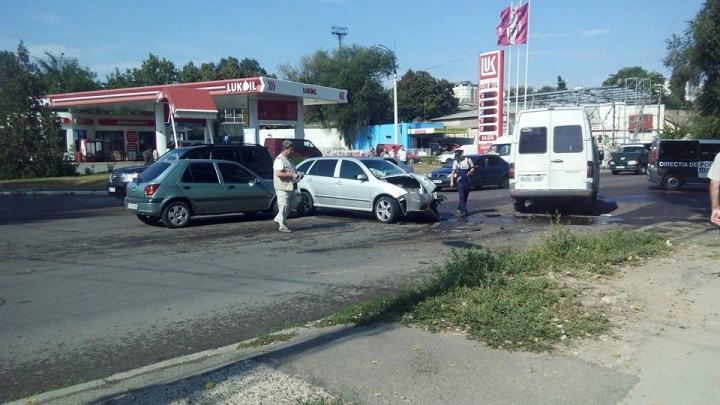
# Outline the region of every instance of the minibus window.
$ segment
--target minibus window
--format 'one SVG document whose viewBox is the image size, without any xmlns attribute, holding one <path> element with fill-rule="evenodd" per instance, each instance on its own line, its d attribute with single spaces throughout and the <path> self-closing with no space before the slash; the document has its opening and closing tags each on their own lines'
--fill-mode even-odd
<svg viewBox="0 0 720 405">
<path fill-rule="evenodd" d="M 522 128 L 520 131 L 518 153 L 523 154 L 542 154 L 547 152 L 547 129 L 544 127 L 535 127 L 533 128 Z"/>
<path fill-rule="evenodd" d="M 554 128 L 553 139 L 553 153 L 577 153 L 583 151 L 582 128 L 578 125 L 573 125 L 569 126 L 558 126 Z"/>
</svg>

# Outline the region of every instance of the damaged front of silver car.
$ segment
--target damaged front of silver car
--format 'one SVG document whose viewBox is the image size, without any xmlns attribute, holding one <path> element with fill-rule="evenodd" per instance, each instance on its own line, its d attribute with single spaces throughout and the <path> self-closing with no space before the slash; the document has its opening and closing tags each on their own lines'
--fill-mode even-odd
<svg viewBox="0 0 720 405">
<path fill-rule="evenodd" d="M 422 213 L 432 220 L 439 221 L 440 217 L 438 211 L 438 207 L 442 202 L 446 200 L 446 197 L 435 192 L 436 186 L 428 177 L 420 174 L 410 173 L 406 174 L 385 176 L 383 180 L 389 183 L 398 186 L 406 192 L 397 197 L 403 215 L 410 213 Z"/>
</svg>

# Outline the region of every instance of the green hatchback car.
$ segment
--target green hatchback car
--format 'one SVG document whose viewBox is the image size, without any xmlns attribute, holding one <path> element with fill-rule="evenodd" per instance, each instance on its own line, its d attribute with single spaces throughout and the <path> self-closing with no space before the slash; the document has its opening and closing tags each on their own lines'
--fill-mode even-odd
<svg viewBox="0 0 720 405">
<path fill-rule="evenodd" d="M 150 166 L 126 186 L 125 208 L 147 224 L 155 224 L 161 221 L 166 227 L 179 228 L 187 226 L 193 216 L 238 213 L 253 215 L 259 212 L 277 213 L 277 202 L 272 180 L 265 179 L 234 161 L 199 159 L 197 160 L 171 160 L 157 162 Z"/>
</svg>

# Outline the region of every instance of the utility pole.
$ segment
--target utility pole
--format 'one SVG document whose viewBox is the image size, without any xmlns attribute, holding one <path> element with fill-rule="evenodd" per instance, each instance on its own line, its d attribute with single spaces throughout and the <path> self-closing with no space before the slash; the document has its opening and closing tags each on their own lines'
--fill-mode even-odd
<svg viewBox="0 0 720 405">
<path fill-rule="evenodd" d="M 388 48 L 380 44 L 376 46 L 386 51 L 392 57 L 393 67 L 393 80 L 394 112 L 394 144 L 398 144 L 398 113 L 397 90 L 397 78 L 396 63 L 395 54 Z"/>
<path fill-rule="evenodd" d="M 332 35 L 337 37 L 338 39 L 339 44 L 338 51 L 340 52 L 342 48 L 342 41 L 343 37 L 347 35 L 348 31 L 347 27 L 334 26 L 332 27 L 331 28 L 331 33 Z"/>
</svg>

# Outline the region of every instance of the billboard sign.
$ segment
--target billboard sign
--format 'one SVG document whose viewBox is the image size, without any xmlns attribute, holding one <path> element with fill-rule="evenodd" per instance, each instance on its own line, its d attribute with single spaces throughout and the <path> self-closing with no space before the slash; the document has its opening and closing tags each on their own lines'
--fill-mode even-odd
<svg viewBox="0 0 720 405">
<path fill-rule="evenodd" d="M 503 119 L 504 71 L 504 50 L 499 50 L 479 55 L 478 82 L 478 137 L 477 141 L 478 149 L 478 153 L 486 153 L 495 139 L 502 135 Z"/>
</svg>

